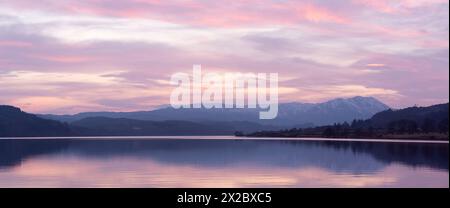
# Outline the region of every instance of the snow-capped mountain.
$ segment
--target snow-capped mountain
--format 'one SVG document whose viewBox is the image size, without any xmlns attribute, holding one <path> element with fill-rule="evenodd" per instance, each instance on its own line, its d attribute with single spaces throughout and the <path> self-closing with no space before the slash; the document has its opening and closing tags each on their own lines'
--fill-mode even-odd
<svg viewBox="0 0 450 208">
<path fill-rule="evenodd" d="M 355 119 L 367 119 L 375 114 L 384 110 L 389 109 L 389 107 L 383 103 L 372 97 L 364 97 L 359 96 L 345 99 L 340 98 L 321 103 L 314 104 L 296 103 L 291 103 L 286 106 L 284 104 L 280 105 L 280 112 L 277 120 L 288 120 L 295 123 L 314 123 L 314 125 L 324 125 L 339 122 L 349 122 Z"/>
<path fill-rule="evenodd" d="M 164 121 L 168 120 L 224 122 L 243 121 L 257 123 L 267 125 L 288 127 L 310 125 L 322 125 L 345 121 L 350 122 L 354 119 L 367 119 L 379 112 L 388 109 L 389 107 L 376 99 L 372 97 L 363 97 L 360 96 L 346 99 L 340 98 L 321 103 L 302 103 L 296 102 L 279 104 L 278 118 L 271 120 L 260 120 L 259 115 L 260 109 L 181 109 L 177 110 L 170 107 L 163 108 L 150 111 L 128 112 L 94 112 L 60 116 L 54 115 L 42 115 L 42 117 L 69 122 L 90 117 L 99 117 L 122 118 L 157 121 Z"/>
</svg>

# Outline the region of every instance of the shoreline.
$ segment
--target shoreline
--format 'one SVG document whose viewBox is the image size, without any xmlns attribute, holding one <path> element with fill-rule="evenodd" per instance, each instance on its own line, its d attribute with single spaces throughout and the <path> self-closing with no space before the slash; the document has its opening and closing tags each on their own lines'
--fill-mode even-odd
<svg viewBox="0 0 450 208">
<path fill-rule="evenodd" d="M 413 140 L 436 141 L 449 141 L 449 135 L 447 134 L 438 134 L 435 133 L 431 134 L 390 134 L 374 136 L 358 136 L 336 137 L 327 137 L 319 135 L 311 135 L 293 136 L 289 136 L 277 135 L 273 136 L 267 135 L 240 135 L 236 137 L 248 137 L 252 138 L 265 137 L 290 138 L 311 138 L 334 139 L 368 139 L 391 140 Z"/>
<path fill-rule="evenodd" d="M 307 137 L 257 137 L 239 136 L 223 135 L 221 136 L 101 136 L 71 137 L 0 137 L 0 141 L 11 140 L 80 140 L 143 140 L 141 141 L 162 140 L 172 141 L 181 140 L 199 140 L 222 141 L 226 140 L 231 141 L 259 141 L 257 140 L 264 141 L 328 141 L 351 142 L 375 142 L 398 143 L 418 143 L 449 144 L 449 140 L 436 140 L 417 139 L 419 138 L 411 139 L 398 139 L 376 138 L 329 138 L 313 136 Z"/>
</svg>

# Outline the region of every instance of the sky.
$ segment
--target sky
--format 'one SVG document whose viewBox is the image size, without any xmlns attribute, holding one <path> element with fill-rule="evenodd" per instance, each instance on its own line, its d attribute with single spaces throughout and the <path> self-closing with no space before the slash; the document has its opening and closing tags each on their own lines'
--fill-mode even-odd
<svg viewBox="0 0 450 208">
<path fill-rule="evenodd" d="M 392 107 L 399 108 L 415 105 L 423 106 L 447 102 L 449 98 L 449 0 L 350 0 L 342 1 L 320 0 L 313 1 L 263 0 L 242 0 L 226 1 L 200 0 L 41 0 L 0 0 L 0 103 L 17 106 L 28 112 L 64 114 L 88 111 L 123 111 L 148 110 L 168 103 L 174 86 L 169 84 L 170 76 L 178 72 L 192 73 L 193 64 L 201 64 L 204 72 L 234 72 L 279 73 L 280 102 L 321 102 L 339 97 L 372 96 Z"/>
</svg>

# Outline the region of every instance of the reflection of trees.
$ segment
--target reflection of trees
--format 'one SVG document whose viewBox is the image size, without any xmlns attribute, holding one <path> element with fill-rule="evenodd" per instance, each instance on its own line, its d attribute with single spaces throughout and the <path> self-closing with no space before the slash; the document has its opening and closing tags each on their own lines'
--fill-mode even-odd
<svg viewBox="0 0 450 208">
<path fill-rule="evenodd" d="M 48 154 L 60 151 L 67 147 L 70 142 L 67 140 L 56 140 L 52 139 L 48 140 L 36 140 L 28 139 L 24 140 L 6 139 L 0 139 L 0 169 L 4 166 L 14 166 L 18 164 L 26 158 L 35 156 Z"/>
<path fill-rule="evenodd" d="M 397 162 L 412 166 L 426 166 L 448 170 L 449 168 L 448 158 L 449 158 L 448 144 L 403 143 L 383 142 L 364 142 L 350 141 L 346 142 L 338 141 L 286 141 L 286 142 L 295 144 L 306 145 L 313 145 L 324 146 L 340 150 L 350 150 L 356 153 L 366 153 L 371 155 L 375 158 L 384 162 L 389 163 Z"/>
<path fill-rule="evenodd" d="M 0 167 L 9 167 L 17 165 L 22 161 L 37 155 L 53 154 L 61 152 L 96 158 L 119 156 L 129 156 L 179 164 L 196 164 L 208 166 L 214 166 L 244 162 L 256 165 L 260 164 L 276 166 L 299 167 L 306 165 L 315 165 L 316 162 L 331 163 L 339 162 L 341 166 L 348 170 L 352 168 L 353 159 L 361 158 L 364 154 L 368 162 L 375 162 L 388 164 L 396 162 L 415 167 L 421 166 L 448 170 L 448 144 L 391 143 L 374 142 L 330 141 L 282 141 L 278 140 L 268 141 L 204 140 L 135 140 L 126 139 L 122 140 L 0 140 Z M 327 156 L 328 160 L 322 161 L 318 158 L 322 155 Z M 295 158 L 293 162 L 284 158 Z M 374 157 L 368 159 L 367 155 Z M 337 158 L 331 161 L 330 158 Z"/>
</svg>

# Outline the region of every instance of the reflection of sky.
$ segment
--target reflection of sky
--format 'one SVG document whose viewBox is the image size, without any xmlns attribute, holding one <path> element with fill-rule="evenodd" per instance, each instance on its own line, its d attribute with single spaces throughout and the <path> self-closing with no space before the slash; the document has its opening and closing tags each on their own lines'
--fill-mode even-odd
<svg viewBox="0 0 450 208">
<path fill-rule="evenodd" d="M 4 164 L 0 169 L 0 187 L 27 187 L 31 186 L 44 187 L 128 187 L 387 187 L 429 187 L 448 187 L 448 146 L 443 145 L 370 143 L 362 142 L 353 143 L 343 142 L 332 143 L 318 142 L 257 141 L 209 140 L 147 140 L 95 141 L 91 140 L 41 141 L 21 141 L 11 140 L 0 143 L 3 149 L 12 151 L 1 151 L 0 157 Z"/>
<path fill-rule="evenodd" d="M 256 167 L 249 167 L 245 165 L 238 165 L 231 167 L 208 167 L 192 164 L 179 165 L 162 163 L 149 160 L 126 157 L 120 157 L 105 159 L 92 159 L 68 155 L 61 157 L 40 157 L 28 160 L 21 165 L 0 173 L 0 185 L 7 187 L 119 187 L 392 187 L 448 187 L 448 172 L 419 168 L 415 169 L 403 165 L 395 164 L 387 166 L 379 171 L 369 174 L 349 174 L 339 173 L 318 167 L 302 167 L 296 168 L 280 167 L 276 168 L 260 166 Z"/>
<path fill-rule="evenodd" d="M 135 143 L 129 146 L 123 143 L 109 144 L 107 151 L 101 143 L 78 143 L 65 150 L 67 152 L 98 157 L 108 157 L 112 155 L 129 155 L 140 158 L 149 158 L 156 161 L 167 164 L 192 164 L 200 166 L 213 167 L 233 167 L 236 165 L 242 165 L 254 167 L 263 166 L 273 168 L 318 167 L 325 169 L 330 169 L 336 172 L 350 172 L 354 174 L 361 174 L 369 172 L 373 172 L 383 168 L 384 163 L 373 158 L 370 154 L 364 153 L 355 153 L 349 148 L 336 149 L 308 143 L 303 143 L 300 145 L 295 145 L 277 142 L 232 141 L 179 141 L 173 142 L 159 141 L 155 141 L 150 143 Z"/>
</svg>

